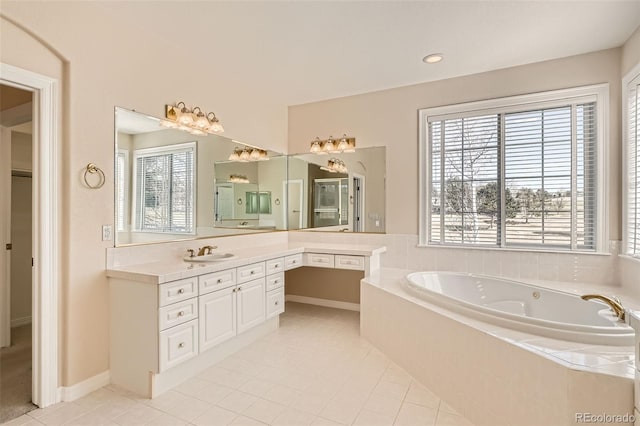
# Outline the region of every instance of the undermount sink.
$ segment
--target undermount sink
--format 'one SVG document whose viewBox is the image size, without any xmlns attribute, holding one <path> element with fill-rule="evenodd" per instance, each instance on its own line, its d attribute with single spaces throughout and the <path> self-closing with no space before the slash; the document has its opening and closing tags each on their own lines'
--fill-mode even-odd
<svg viewBox="0 0 640 426">
<path fill-rule="evenodd" d="M 189 257 L 191 256 L 186 256 L 182 259 L 187 262 L 214 262 L 223 261 L 231 259 L 235 257 L 235 255 L 231 253 L 213 253 L 209 254 L 200 256 Z"/>
</svg>

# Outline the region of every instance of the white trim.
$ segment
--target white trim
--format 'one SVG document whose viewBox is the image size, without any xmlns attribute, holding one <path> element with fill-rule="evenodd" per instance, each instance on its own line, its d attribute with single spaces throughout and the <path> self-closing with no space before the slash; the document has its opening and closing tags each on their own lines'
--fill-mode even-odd
<svg viewBox="0 0 640 426">
<path fill-rule="evenodd" d="M 285 301 L 301 303 L 334 308 L 355 311 L 360 311 L 360 304 L 353 303 L 347 302 L 324 299 L 311 297 L 288 294 L 285 297 Z"/>
<path fill-rule="evenodd" d="M 596 101 L 597 129 L 597 195 L 596 244 L 595 251 L 599 253 L 607 253 L 609 236 L 609 136 L 609 83 L 557 90 L 457 104 L 418 110 L 419 118 L 419 246 L 427 246 L 450 247 L 444 243 L 429 245 L 429 226 L 431 213 L 429 208 L 431 163 L 428 158 L 429 146 L 427 125 L 433 118 L 444 119 L 453 115 L 458 117 L 462 114 L 476 115 L 482 113 L 521 111 L 523 107 L 533 109 L 557 104 L 566 105 L 586 101 Z M 566 250 L 570 253 L 587 253 L 579 250 Z"/>
<path fill-rule="evenodd" d="M 33 216 L 33 251 L 34 255 L 32 304 L 33 326 L 33 375 L 32 398 L 34 403 L 42 408 L 58 402 L 58 294 L 60 270 L 59 253 L 59 219 L 60 179 L 59 175 L 60 155 L 58 135 L 58 108 L 59 104 L 58 83 L 55 79 L 0 62 L 0 81 L 4 84 L 33 91 Z"/>
<path fill-rule="evenodd" d="M 0 245 L 0 271 L 3 271 L 3 275 L 0 279 L 0 347 L 7 347 L 11 345 L 11 324 L 11 311 L 10 307 L 11 291 L 10 279 L 11 251 L 6 249 L 6 244 L 11 242 L 11 133 L 10 129 L 4 127 L 0 127 L 0 193 L 3 194 L 0 204 Z"/>
<path fill-rule="evenodd" d="M 10 325 L 11 323 L 11 328 L 19 327 L 20 326 L 27 325 L 32 323 L 32 317 L 30 316 L 25 316 L 27 317 L 16 318 L 11 320 Z"/>
<path fill-rule="evenodd" d="M 628 222 L 627 218 L 628 206 L 628 146 L 629 142 L 628 127 L 628 106 L 627 87 L 634 80 L 640 76 L 640 61 L 622 78 L 622 128 L 622 216 L 622 241 L 621 254 L 628 256 L 632 258 L 634 257 L 626 254 L 628 244 Z"/>
<path fill-rule="evenodd" d="M 60 387 L 59 392 L 59 400 L 65 402 L 76 400 L 93 392 L 109 384 L 110 384 L 110 372 L 107 370 L 74 385 L 69 387 Z"/>
</svg>

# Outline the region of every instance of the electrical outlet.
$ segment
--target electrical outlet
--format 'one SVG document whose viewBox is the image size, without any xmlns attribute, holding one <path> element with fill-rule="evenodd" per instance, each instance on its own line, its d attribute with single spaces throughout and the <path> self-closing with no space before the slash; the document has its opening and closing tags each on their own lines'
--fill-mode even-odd
<svg viewBox="0 0 640 426">
<path fill-rule="evenodd" d="M 112 226 L 110 225 L 103 225 L 102 228 L 102 241 L 111 241 L 112 237 Z"/>
</svg>

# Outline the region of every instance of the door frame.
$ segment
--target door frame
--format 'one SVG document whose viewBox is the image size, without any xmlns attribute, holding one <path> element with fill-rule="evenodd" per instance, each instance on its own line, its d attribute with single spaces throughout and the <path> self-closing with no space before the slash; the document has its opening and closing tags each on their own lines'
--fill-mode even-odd
<svg viewBox="0 0 640 426">
<path fill-rule="evenodd" d="M 33 92 L 33 250 L 34 265 L 32 271 L 32 329 L 33 333 L 32 366 L 32 398 L 34 403 L 42 408 L 59 402 L 58 377 L 59 286 L 61 269 L 59 260 L 60 244 L 60 212 L 60 149 L 58 115 L 60 106 L 58 83 L 56 79 L 42 75 L 4 63 L 0 63 L 0 83 Z"/>
<path fill-rule="evenodd" d="M 0 125 L 0 193 L 4 194 L 0 202 L 0 209 L 2 220 L 0 227 L 0 242 L 3 246 L 11 241 L 11 140 L 11 130 Z M 0 247 L 0 265 L 3 272 L 0 283 L 0 347 L 6 347 L 10 346 L 11 340 L 11 311 L 10 307 L 11 293 L 10 277 L 11 253 L 6 247 Z"/>
<path fill-rule="evenodd" d="M 365 175 L 353 172 L 352 175 L 352 181 L 357 179 L 359 182 L 360 190 L 356 190 L 355 186 L 353 189 L 354 205 L 357 202 L 359 206 L 360 218 L 360 225 L 361 229 L 355 229 L 355 220 L 354 223 L 354 227 L 353 231 L 361 232 L 365 232 L 365 221 L 366 217 L 365 208 L 365 191 L 366 179 Z M 359 193 L 359 197 L 355 196 Z M 353 212 L 355 217 L 355 210 L 354 212 Z M 356 202 L 356 198 L 358 199 Z"/>
<path fill-rule="evenodd" d="M 283 193 L 286 194 L 285 201 L 283 204 L 284 216 L 287 226 L 287 230 L 290 230 L 289 221 L 288 211 L 289 205 L 289 199 L 288 195 L 289 187 L 289 183 L 299 184 L 300 191 L 300 208 L 299 227 L 296 229 L 304 229 L 303 226 L 304 222 L 303 220 L 304 204 L 305 206 L 304 197 L 304 179 L 290 179 L 283 182 Z"/>
</svg>

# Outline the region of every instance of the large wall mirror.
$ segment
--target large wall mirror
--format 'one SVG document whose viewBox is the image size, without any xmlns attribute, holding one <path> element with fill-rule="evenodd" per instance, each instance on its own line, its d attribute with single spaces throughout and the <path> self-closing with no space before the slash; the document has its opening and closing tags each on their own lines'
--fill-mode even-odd
<svg viewBox="0 0 640 426">
<path fill-rule="evenodd" d="M 384 147 L 358 148 L 355 152 L 324 155 L 309 153 L 289 156 L 287 221 L 289 230 L 304 229 L 322 231 L 385 233 L 385 201 L 386 155 Z"/>
<path fill-rule="evenodd" d="M 115 108 L 115 212 L 116 246 L 280 230 L 286 229 L 285 205 L 287 173 L 287 157 L 279 153 L 255 149 L 256 155 L 249 158 L 230 157 L 235 151 L 237 155 L 248 146 L 217 135 L 196 136 L 181 130 L 163 128 L 157 118 L 121 108 Z"/>
</svg>

